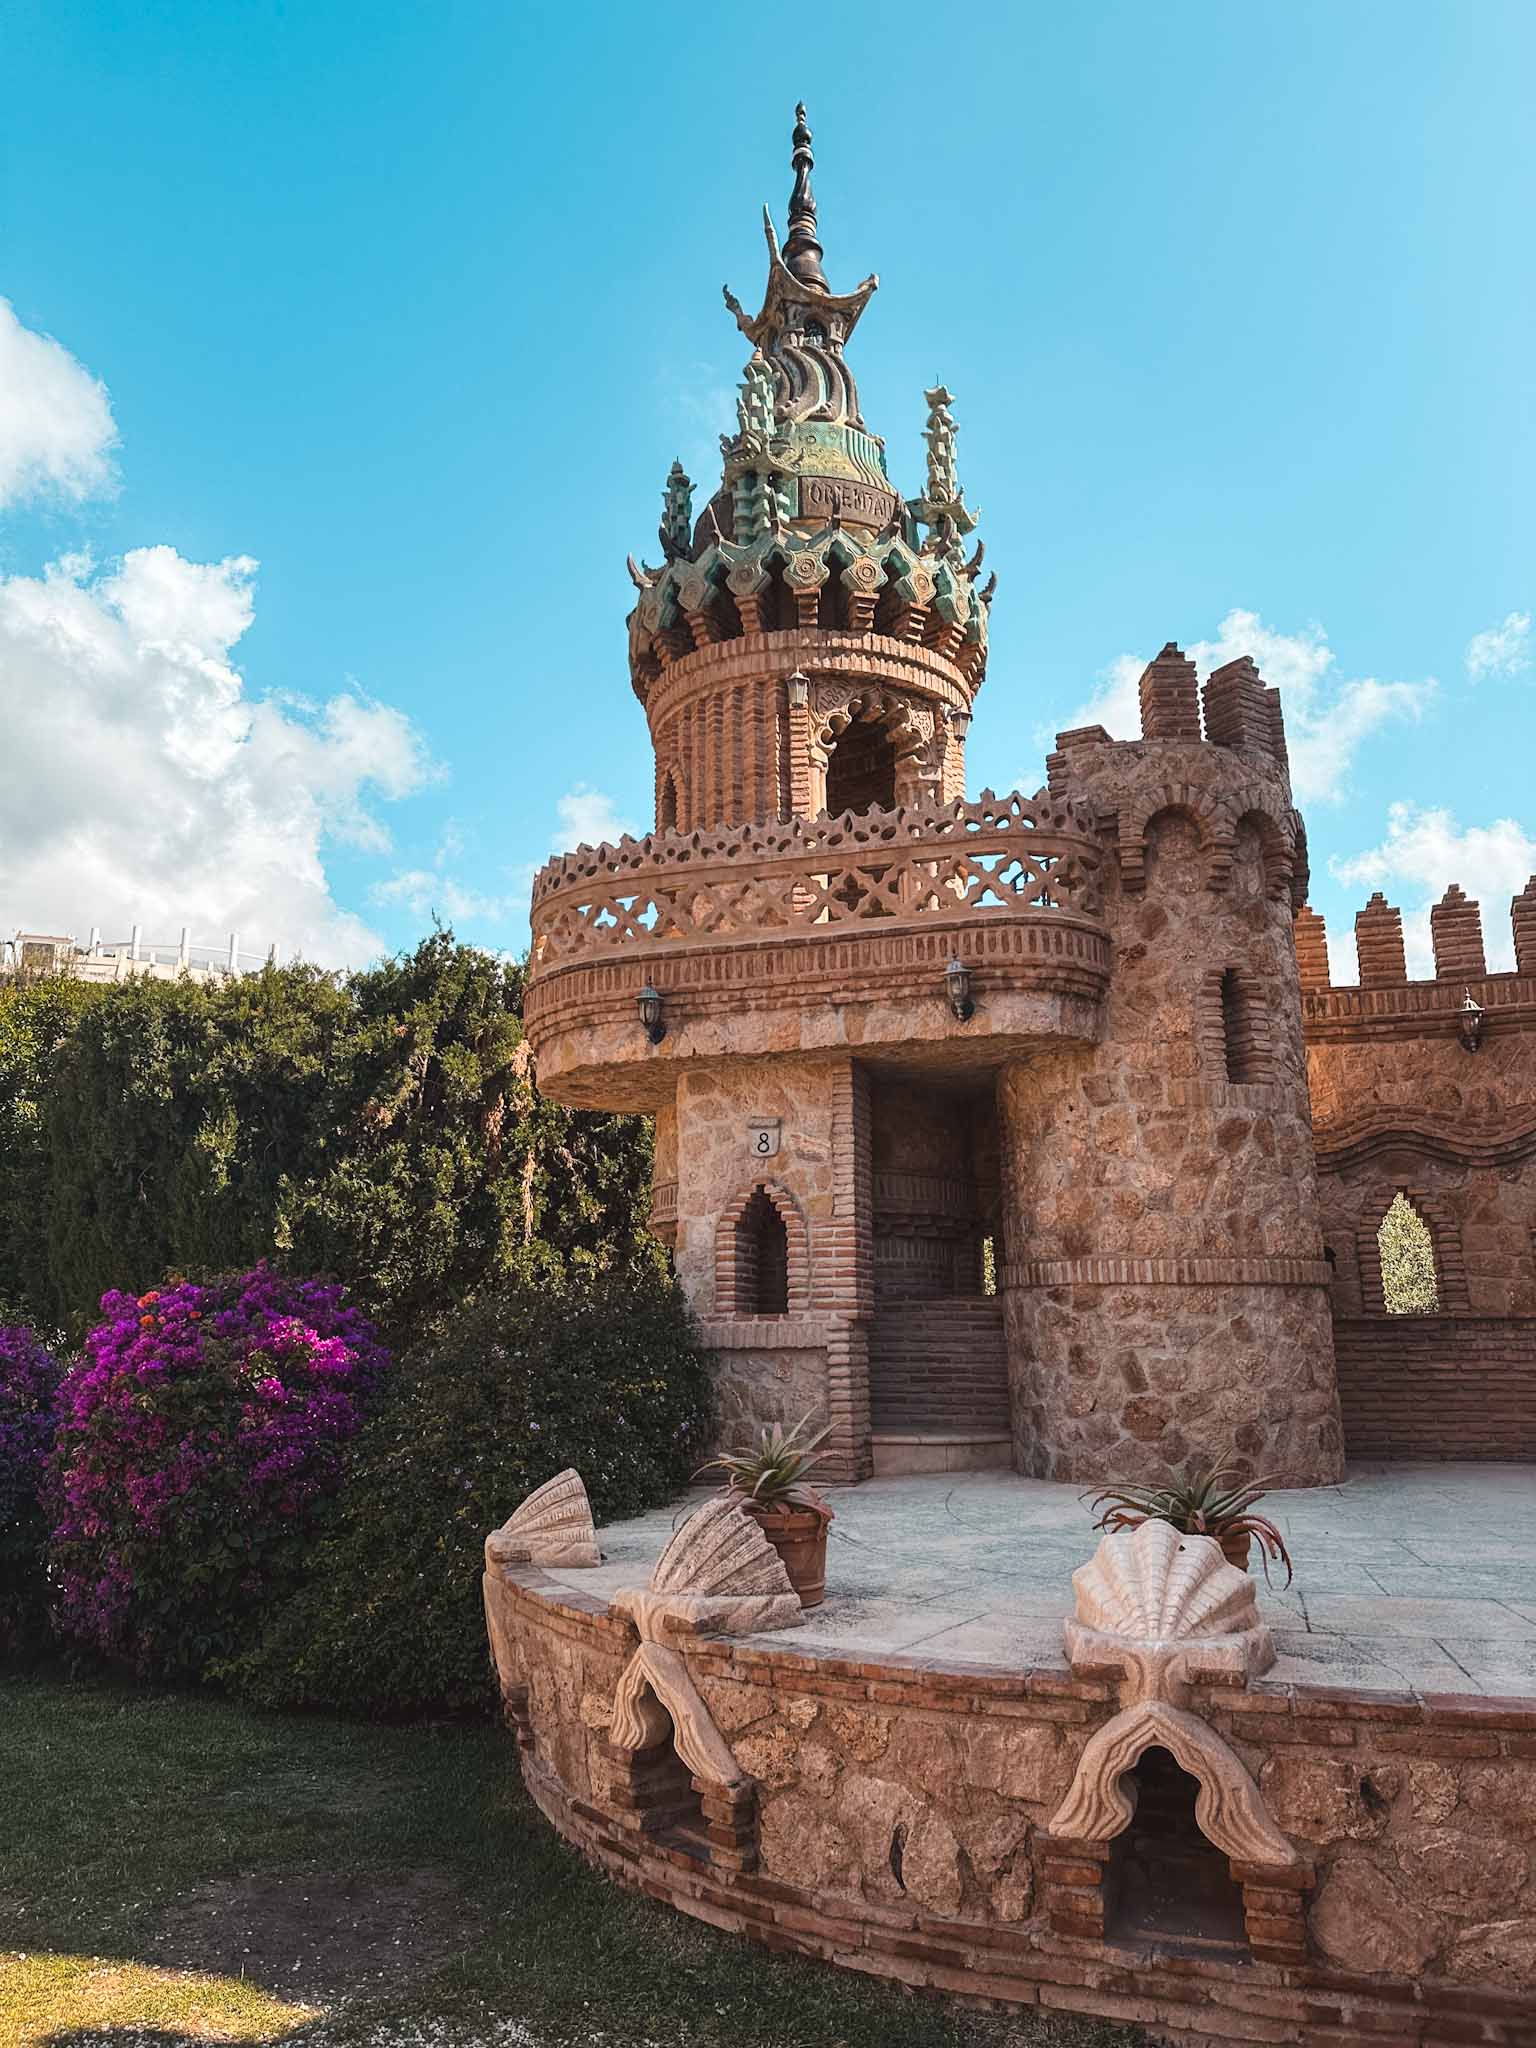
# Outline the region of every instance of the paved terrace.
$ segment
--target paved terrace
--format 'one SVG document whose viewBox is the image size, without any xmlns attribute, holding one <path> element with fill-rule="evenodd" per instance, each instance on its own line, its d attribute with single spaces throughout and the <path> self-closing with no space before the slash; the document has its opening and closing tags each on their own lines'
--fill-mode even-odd
<svg viewBox="0 0 1536 2048">
<path fill-rule="evenodd" d="M 1273 1632 L 1279 1659 L 1263 1684 L 1308 1684 L 1421 1694 L 1536 1695 L 1536 1467 L 1448 1462 L 1431 1465 L 1358 1465 L 1338 1487 L 1270 1494 L 1263 1508 L 1281 1527 L 1297 1567 L 1294 1584 L 1282 1591 L 1283 1569 L 1269 1590 L 1256 1570 L 1262 1611 Z M 1090 1556 L 1095 1542 L 1079 1488 L 997 1472 L 886 1478 L 827 1491 L 837 1514 L 829 1538 L 827 1600 L 801 1627 L 760 1639 L 784 1648 L 806 1643 L 870 1659 L 893 1653 L 994 1671 L 1062 1664 L 1061 1621 L 1071 1605 L 1070 1573 Z M 599 1531 L 605 1564 L 597 1570 L 551 1574 L 572 1589 L 606 1597 L 623 1585 L 642 1585 L 672 1528 L 704 1494 Z"/>
</svg>

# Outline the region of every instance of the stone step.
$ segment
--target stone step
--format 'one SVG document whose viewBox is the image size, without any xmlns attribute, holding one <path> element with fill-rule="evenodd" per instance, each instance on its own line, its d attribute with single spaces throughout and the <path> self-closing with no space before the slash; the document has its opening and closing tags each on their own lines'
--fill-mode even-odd
<svg viewBox="0 0 1536 2048">
<path fill-rule="evenodd" d="M 1012 1445 L 1010 1435 L 952 1430 L 903 1431 L 875 1429 L 872 1439 L 874 1477 L 908 1474 L 1012 1469 Z"/>
</svg>

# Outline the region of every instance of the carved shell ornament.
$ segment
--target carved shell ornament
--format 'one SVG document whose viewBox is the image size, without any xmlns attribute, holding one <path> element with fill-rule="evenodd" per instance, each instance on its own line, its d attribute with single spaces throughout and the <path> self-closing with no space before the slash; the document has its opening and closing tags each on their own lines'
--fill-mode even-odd
<svg viewBox="0 0 1536 2048">
<path fill-rule="evenodd" d="M 485 1551 L 487 1566 L 526 1562 L 565 1568 L 597 1567 L 601 1561 L 590 1505 L 584 1484 L 577 1470 L 568 1468 L 527 1496 L 503 1526 L 486 1538 Z"/>
<path fill-rule="evenodd" d="M 1051 1833 L 1070 1839 L 1108 1840 L 1129 1825 L 1134 1807 L 1121 1782 L 1150 1747 L 1161 1746 L 1200 1783 L 1195 1818 L 1208 1839 L 1234 1860 L 1272 1868 L 1293 1868 L 1301 1859 L 1271 1817 L 1257 1785 L 1238 1754 L 1189 1707 L 1192 1681 L 1211 1678 L 1242 1686 L 1274 1662 L 1273 1643 L 1259 1615 L 1253 1581 L 1226 1561 L 1213 1538 L 1183 1534 L 1163 1520 L 1104 1535 L 1092 1560 L 1073 1574 L 1077 1612 L 1063 1623 L 1067 1657 L 1078 1676 L 1119 1674 L 1121 1710 L 1088 1740 L 1067 1794 L 1050 1823 Z"/>
<path fill-rule="evenodd" d="M 1248 1574 L 1227 1562 L 1213 1539 L 1183 1535 L 1167 1522 L 1149 1519 L 1134 1528 L 1105 1535 L 1092 1561 L 1073 1574 L 1077 1619 L 1090 1628 L 1146 1642 L 1233 1633 L 1260 1626 L 1254 1584 Z"/>
<path fill-rule="evenodd" d="M 678 1754 L 700 1780 L 738 1788 L 746 1778 L 712 1718 L 672 1638 L 700 1631 L 737 1635 L 798 1625 L 803 1613 L 782 1561 L 760 1528 L 730 1497 L 720 1496 L 706 1503 L 674 1533 L 658 1560 L 648 1589 L 625 1589 L 614 1596 L 613 1606 L 634 1620 L 641 1640 L 616 1689 L 608 1740 L 618 1748 L 635 1751 L 651 1748 L 671 1734 Z"/>
<path fill-rule="evenodd" d="M 724 1495 L 707 1502 L 683 1523 L 671 1537 L 654 1567 L 649 1589 L 652 1594 L 708 1597 L 743 1601 L 777 1598 L 793 1590 L 782 1560 L 756 1521 L 742 1512 L 738 1502 Z"/>
</svg>

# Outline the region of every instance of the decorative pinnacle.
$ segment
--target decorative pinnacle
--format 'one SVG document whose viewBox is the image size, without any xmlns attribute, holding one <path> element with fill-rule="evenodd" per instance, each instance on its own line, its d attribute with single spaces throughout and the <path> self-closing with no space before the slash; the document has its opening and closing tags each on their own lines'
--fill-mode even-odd
<svg viewBox="0 0 1536 2048">
<path fill-rule="evenodd" d="M 811 149 L 812 134 L 807 124 L 805 103 L 797 103 L 793 137 L 792 164 L 795 176 L 788 212 L 788 233 L 782 254 L 786 268 L 803 284 L 824 292 L 830 289 L 822 267 L 822 246 L 817 238 L 817 209 L 809 180 L 814 161 Z"/>
</svg>

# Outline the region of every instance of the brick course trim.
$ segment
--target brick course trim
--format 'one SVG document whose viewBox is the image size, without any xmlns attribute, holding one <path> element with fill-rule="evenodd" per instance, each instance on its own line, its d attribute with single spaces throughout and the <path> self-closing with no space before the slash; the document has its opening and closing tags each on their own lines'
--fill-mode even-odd
<svg viewBox="0 0 1536 2048">
<path fill-rule="evenodd" d="M 1090 1257 L 1028 1260 L 1005 1266 L 999 1282 L 1004 1287 L 1044 1288 L 1067 1285 L 1190 1286 L 1230 1285 L 1329 1286 L 1333 1274 L 1326 1260 L 1283 1256 L 1230 1258 L 1186 1256 L 1155 1258 Z"/>
</svg>

